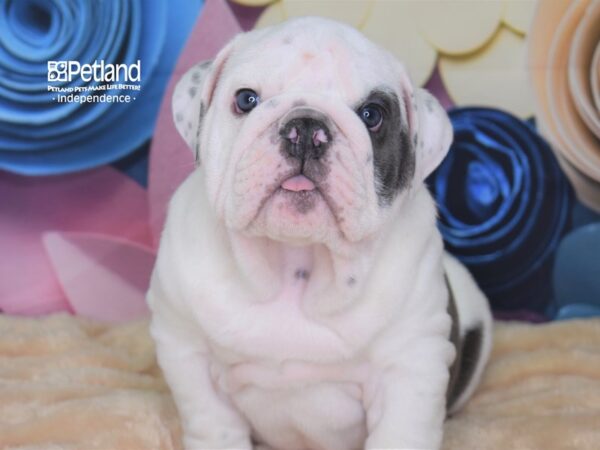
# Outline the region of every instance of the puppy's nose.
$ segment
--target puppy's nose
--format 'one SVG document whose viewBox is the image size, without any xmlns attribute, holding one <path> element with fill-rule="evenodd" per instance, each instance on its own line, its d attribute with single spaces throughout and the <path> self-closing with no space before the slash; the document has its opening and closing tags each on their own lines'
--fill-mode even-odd
<svg viewBox="0 0 600 450">
<path fill-rule="evenodd" d="M 331 135 L 329 129 L 323 120 L 312 117 L 295 117 L 287 122 L 282 128 L 280 133 L 284 141 L 284 147 L 286 152 L 291 156 L 302 160 L 313 159 L 318 159 L 323 156 L 331 141 Z"/>
</svg>

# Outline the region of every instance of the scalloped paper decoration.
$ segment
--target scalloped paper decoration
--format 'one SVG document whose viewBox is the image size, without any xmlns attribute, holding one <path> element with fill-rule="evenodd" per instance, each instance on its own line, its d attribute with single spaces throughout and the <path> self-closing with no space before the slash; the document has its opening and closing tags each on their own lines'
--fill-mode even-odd
<svg viewBox="0 0 600 450">
<path fill-rule="evenodd" d="M 512 30 L 524 36 L 530 28 L 535 8 L 536 0 L 504 0 L 504 10 L 502 18 L 503 23 Z"/>
<path fill-rule="evenodd" d="M 425 39 L 419 32 L 415 17 L 419 9 L 415 2 L 394 2 L 386 3 L 376 2 L 370 14 L 369 19 L 361 30 L 367 37 L 396 55 L 404 64 L 415 84 L 422 85 L 429 79 L 434 69 L 437 58 L 437 52 Z"/>
<path fill-rule="evenodd" d="M 369 13 L 374 3 L 374 0 L 353 1 L 345 1 L 342 6 L 338 0 L 283 0 L 281 3 L 284 15 L 288 18 L 316 15 L 337 20 L 348 24 L 357 28 L 361 28 L 369 17 Z"/>
<path fill-rule="evenodd" d="M 534 9 L 535 0 L 495 0 L 477 1 L 435 0 L 356 0 L 345 2 L 340 8 L 340 1 L 292 0 L 279 0 L 266 7 L 254 27 L 261 28 L 279 23 L 289 18 L 304 15 L 319 15 L 336 19 L 355 26 L 373 41 L 390 50 L 404 63 L 415 84 L 422 86 L 431 78 L 439 55 L 446 63 L 446 72 L 440 71 L 450 97 L 459 105 L 475 104 L 503 108 L 523 118 L 529 117 L 532 113 L 524 55 L 526 42 L 525 38 Z M 489 82 L 488 70 L 495 65 L 504 65 L 501 84 L 495 77 Z"/>
<path fill-rule="evenodd" d="M 289 18 L 312 15 L 326 17 L 346 23 L 355 27 L 363 32 L 370 39 L 388 49 L 404 62 L 414 82 L 419 85 L 423 85 L 429 78 L 434 68 L 437 57 L 437 51 L 429 45 L 418 31 L 414 17 L 418 8 L 418 2 L 414 1 L 385 2 L 374 0 L 360 0 L 345 2 L 344 7 L 340 9 L 340 2 L 336 0 L 283 0 L 272 4 L 263 11 L 254 28 L 262 28 L 279 23 Z"/>
<path fill-rule="evenodd" d="M 262 12 L 255 24 L 254 28 L 258 29 L 263 28 L 280 23 L 287 19 L 281 2 L 277 1 L 273 3 Z"/>
<path fill-rule="evenodd" d="M 503 27 L 485 49 L 467 58 L 453 58 L 442 55 L 439 61 L 439 71 L 451 97 L 456 104 L 490 106 L 510 111 L 522 118 L 530 117 L 533 113 L 533 103 L 530 90 L 528 73 L 525 69 L 526 51 L 525 41 L 521 37 Z"/>
<path fill-rule="evenodd" d="M 438 0 L 429 0 L 415 3 L 417 13 L 416 18 L 421 32 L 427 41 L 443 54 L 456 55 L 465 55 L 481 49 L 495 34 L 501 22 L 505 8 L 503 2 L 496 0 L 474 1 Z M 390 22 L 396 18 L 389 17 Z"/>
</svg>

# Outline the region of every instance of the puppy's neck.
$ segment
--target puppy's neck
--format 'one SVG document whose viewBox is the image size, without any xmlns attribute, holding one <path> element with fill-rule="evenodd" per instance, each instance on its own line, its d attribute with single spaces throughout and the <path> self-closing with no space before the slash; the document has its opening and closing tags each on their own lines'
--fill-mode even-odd
<svg viewBox="0 0 600 450">
<path fill-rule="evenodd" d="M 441 240 L 435 225 L 435 209 L 433 201 L 426 188 L 422 187 L 395 208 L 390 210 L 388 220 L 374 237 L 346 246 L 331 246 L 321 243 L 310 244 L 302 246 L 274 240 L 266 237 L 248 236 L 240 232 L 229 230 L 227 234 L 237 272 L 246 283 L 252 301 L 261 303 L 270 302 L 290 302 L 298 304 L 307 316 L 316 318 L 343 312 L 357 303 L 365 294 L 365 289 L 372 289 L 372 270 L 382 264 L 391 264 L 395 267 L 402 267 L 405 262 L 409 271 L 416 268 L 410 266 L 421 264 L 422 256 L 429 254 L 427 249 L 431 244 L 437 253 L 442 251 Z"/>
<path fill-rule="evenodd" d="M 320 315 L 334 312 L 351 303 L 357 296 L 361 286 L 368 276 L 367 269 L 373 265 L 369 263 L 373 256 L 373 242 L 364 242 L 356 245 L 354 251 L 336 252 L 324 244 L 295 245 L 266 238 L 247 237 L 239 233 L 231 233 L 230 238 L 233 252 L 239 270 L 254 291 L 257 302 L 286 302 L 297 303 L 308 315 Z"/>
</svg>

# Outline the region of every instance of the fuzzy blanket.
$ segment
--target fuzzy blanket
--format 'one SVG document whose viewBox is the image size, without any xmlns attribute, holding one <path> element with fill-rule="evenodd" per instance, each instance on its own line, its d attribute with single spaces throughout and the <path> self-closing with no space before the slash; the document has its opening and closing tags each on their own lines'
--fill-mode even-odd
<svg viewBox="0 0 600 450">
<path fill-rule="evenodd" d="M 38 320 L 0 316 L 0 449 L 39 450 L 88 449 L 117 450 L 181 449 L 180 430 L 174 405 L 154 359 L 153 346 L 147 331 L 147 321 L 112 327 L 60 314 Z M 600 449 L 600 319 L 536 325 L 496 323 L 495 345 L 492 359 L 480 389 L 465 409 L 447 421 L 444 450 L 493 449 Z"/>
</svg>

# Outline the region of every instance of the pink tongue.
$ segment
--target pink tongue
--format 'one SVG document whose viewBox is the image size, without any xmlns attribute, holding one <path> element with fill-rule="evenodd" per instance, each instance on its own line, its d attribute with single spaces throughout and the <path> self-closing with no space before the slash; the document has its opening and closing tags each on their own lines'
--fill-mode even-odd
<svg viewBox="0 0 600 450">
<path fill-rule="evenodd" d="M 287 190 L 296 192 L 303 191 L 310 191 L 315 189 L 315 186 L 313 182 L 303 175 L 298 175 L 284 181 L 282 184 L 282 188 Z"/>
</svg>

